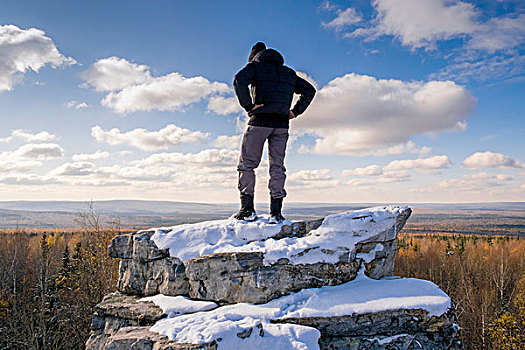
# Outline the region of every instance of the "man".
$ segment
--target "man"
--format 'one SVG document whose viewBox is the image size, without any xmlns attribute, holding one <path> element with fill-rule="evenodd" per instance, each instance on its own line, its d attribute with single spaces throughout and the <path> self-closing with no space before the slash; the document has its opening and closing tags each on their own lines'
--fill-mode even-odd
<svg viewBox="0 0 525 350">
<path fill-rule="evenodd" d="M 280 223 L 284 218 L 281 212 L 283 199 L 287 195 L 284 187 L 286 176 L 284 162 L 286 146 L 288 136 L 289 120 L 293 119 L 303 113 L 311 102 L 316 92 L 314 87 L 308 82 L 298 76 L 294 70 L 284 65 L 284 60 L 281 54 L 273 49 L 266 49 L 265 43 L 259 42 L 252 47 L 249 58 L 249 63 L 235 75 L 234 82 L 235 92 L 241 106 L 247 111 L 250 118 L 247 129 L 243 136 L 240 159 L 237 169 L 239 173 L 238 186 L 241 197 L 241 207 L 239 211 L 234 217 L 239 220 L 252 221 L 257 219 L 254 207 L 255 168 L 260 164 L 264 143 L 268 140 L 270 172 L 269 188 L 271 197 L 270 212 L 270 223 Z M 294 92 L 300 95 L 294 107 L 290 110 Z M 251 95 L 249 88 L 251 84 Z"/>
</svg>

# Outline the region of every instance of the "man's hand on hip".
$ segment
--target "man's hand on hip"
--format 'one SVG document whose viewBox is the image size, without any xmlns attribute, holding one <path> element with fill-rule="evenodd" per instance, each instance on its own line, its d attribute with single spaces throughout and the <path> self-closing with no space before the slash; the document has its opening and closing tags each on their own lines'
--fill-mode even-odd
<svg viewBox="0 0 525 350">
<path fill-rule="evenodd" d="M 290 111 L 289 114 L 289 118 L 290 120 L 295 118 L 296 117 L 292 111 Z"/>
<path fill-rule="evenodd" d="M 254 105 L 254 107 L 249 111 L 252 112 L 257 109 L 265 105 L 263 104 L 257 104 L 259 105 Z"/>
</svg>

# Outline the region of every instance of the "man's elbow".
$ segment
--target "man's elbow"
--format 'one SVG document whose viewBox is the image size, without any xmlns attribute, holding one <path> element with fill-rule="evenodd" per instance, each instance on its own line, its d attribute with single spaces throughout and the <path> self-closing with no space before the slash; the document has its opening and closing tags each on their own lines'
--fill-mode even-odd
<svg viewBox="0 0 525 350">
<path fill-rule="evenodd" d="M 311 101 L 314 98 L 317 91 L 316 90 L 312 85 L 310 89 L 309 88 L 307 94 L 306 94 L 310 99 Z"/>
</svg>

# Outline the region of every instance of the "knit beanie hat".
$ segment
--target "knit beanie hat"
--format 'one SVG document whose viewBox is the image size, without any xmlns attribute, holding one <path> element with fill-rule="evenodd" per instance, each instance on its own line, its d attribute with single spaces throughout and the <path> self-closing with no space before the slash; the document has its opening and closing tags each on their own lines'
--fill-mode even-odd
<svg viewBox="0 0 525 350">
<path fill-rule="evenodd" d="M 257 42 L 252 48 L 250 53 L 248 61 L 251 62 L 252 62 L 256 55 L 260 52 L 266 49 L 266 45 L 262 42 Z"/>
</svg>

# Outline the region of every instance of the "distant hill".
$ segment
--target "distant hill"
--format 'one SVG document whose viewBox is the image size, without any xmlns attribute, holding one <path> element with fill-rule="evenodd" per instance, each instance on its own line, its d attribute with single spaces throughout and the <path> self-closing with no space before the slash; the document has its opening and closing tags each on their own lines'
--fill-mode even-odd
<svg viewBox="0 0 525 350">
<path fill-rule="evenodd" d="M 230 217 L 238 208 L 238 203 L 211 204 L 188 202 L 160 201 L 128 200 L 94 201 L 94 209 L 100 213 L 102 224 L 110 222 L 117 216 L 122 226 L 132 229 L 146 228 L 154 226 L 171 226 L 177 224 Z M 82 201 L 0 201 L 0 228 L 14 228 L 18 227 L 33 228 L 55 228 L 74 227 L 78 226 L 75 222 L 79 212 L 87 210 L 87 203 Z M 496 202 L 494 203 L 456 203 L 452 204 L 432 203 L 389 203 L 393 204 L 406 204 L 414 209 L 414 215 L 410 222 L 415 223 L 420 219 L 433 218 L 454 215 L 471 215 L 483 216 L 488 215 L 525 217 L 525 202 Z M 381 203 L 286 203 L 284 212 L 287 218 L 297 220 L 320 217 L 342 211 L 359 209 L 374 206 L 385 205 Z M 257 203 L 256 208 L 260 214 L 266 214 L 268 203 Z"/>
<path fill-rule="evenodd" d="M 97 210 L 103 213 L 126 214 L 178 214 L 199 213 L 205 211 L 217 211 L 229 210 L 239 205 L 235 203 L 213 204 L 205 203 L 168 201 L 129 200 L 107 200 L 103 201 L 94 201 Z M 514 210 L 521 211 L 525 210 L 525 202 L 487 202 L 483 203 L 395 203 L 396 204 L 406 204 L 413 208 L 441 210 L 501 210 L 510 211 Z M 38 211 L 55 211 L 76 212 L 87 209 L 86 201 L 0 201 L 0 209 L 13 210 Z M 286 207 L 295 209 L 320 208 L 359 208 L 389 204 L 393 203 L 286 203 Z M 258 204 L 259 207 L 265 204 Z"/>
<path fill-rule="evenodd" d="M 217 210 L 222 206 L 219 204 L 210 204 L 186 202 L 160 201 L 128 200 L 109 200 L 107 201 L 98 201 L 94 202 L 96 210 L 102 213 L 113 214 L 167 214 L 188 213 Z M 0 201 L 0 209 L 34 211 L 49 211 L 76 212 L 84 210 L 88 207 L 86 201 Z"/>
</svg>

